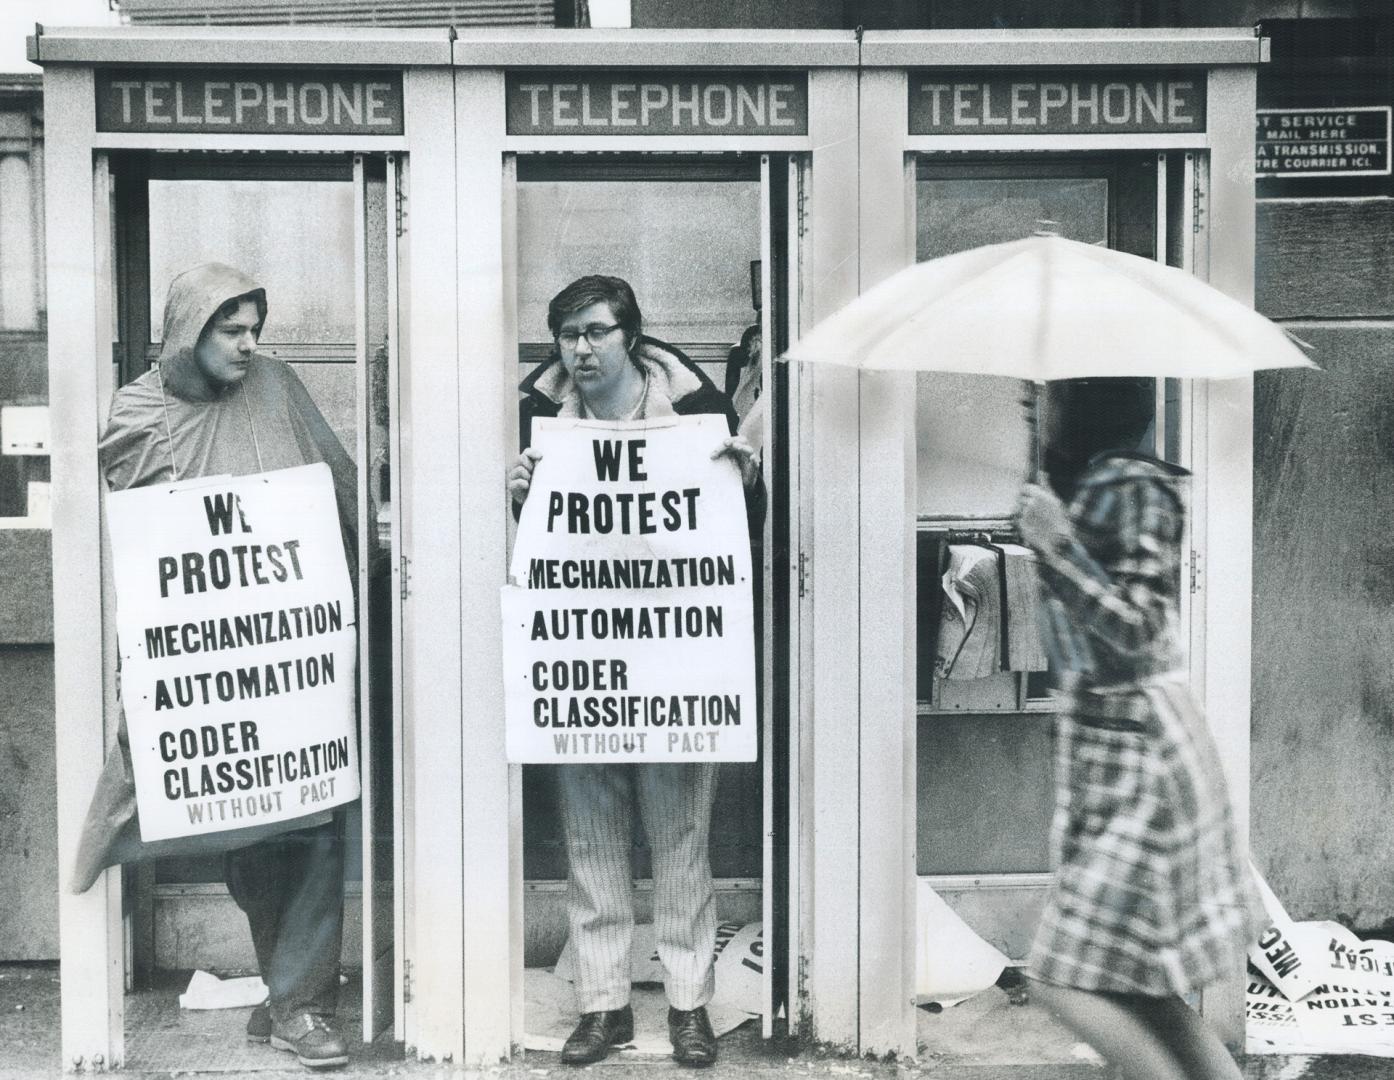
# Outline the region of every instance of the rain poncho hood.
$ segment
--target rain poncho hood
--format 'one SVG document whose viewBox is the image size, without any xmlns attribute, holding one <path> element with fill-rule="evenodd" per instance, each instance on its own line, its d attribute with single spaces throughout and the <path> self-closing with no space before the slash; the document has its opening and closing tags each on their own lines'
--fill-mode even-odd
<svg viewBox="0 0 1394 1080">
<path fill-rule="evenodd" d="M 156 367 L 116 391 L 98 451 L 107 487 L 116 490 L 213 475 L 245 475 L 324 461 L 331 467 L 351 578 L 355 576 L 356 481 L 353 463 L 297 376 L 281 360 L 255 353 L 244 377 L 211 401 L 188 401 L 173 393 Z M 73 893 L 87 890 L 106 866 L 161 856 L 211 854 L 246 846 L 278 833 L 328 820 L 328 813 L 270 825 L 146 843 L 140 837 L 129 745 L 123 711 L 88 811 L 69 885 Z M 162 368 L 195 348 L 204 327 L 225 301 L 253 292 L 261 293 L 259 304 L 265 313 L 264 294 L 253 280 L 226 265 L 208 264 L 182 274 L 172 282 L 166 307 Z"/>
<path fill-rule="evenodd" d="M 166 366 L 175 359 L 192 353 L 205 326 L 224 303 L 233 298 L 250 295 L 256 301 L 262 320 L 266 318 L 267 304 L 265 289 L 249 276 L 224 264 L 213 262 L 193 268 L 177 276 L 171 284 L 164 309 L 162 343 L 159 363 Z"/>
</svg>

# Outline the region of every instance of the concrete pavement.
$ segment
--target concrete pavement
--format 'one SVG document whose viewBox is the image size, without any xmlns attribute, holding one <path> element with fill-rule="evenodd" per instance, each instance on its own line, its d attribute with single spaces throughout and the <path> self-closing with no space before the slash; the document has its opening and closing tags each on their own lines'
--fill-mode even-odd
<svg viewBox="0 0 1394 1080">
<path fill-rule="evenodd" d="M 1043 1018 L 988 997 L 967 1011 L 964 1005 L 940 1015 L 925 1014 L 920 1029 L 924 1050 L 917 1061 L 877 1062 L 839 1057 L 764 1043 L 753 1022 L 724 1037 L 719 1065 L 705 1074 L 706 1080 L 752 1077 L 815 1080 L 1111 1080 L 1112 1073 L 1065 1035 L 1050 1030 Z M 301 1080 L 309 1074 L 289 1057 L 264 1046 L 248 1046 L 241 1036 L 246 1010 L 195 1014 L 181 1013 L 173 1001 L 178 989 L 168 988 L 128 998 L 128 1054 L 136 1053 L 124 1075 L 140 1080 L 213 1075 L 218 1080 Z M 51 964 L 0 965 L 0 1080 L 34 1080 L 60 1076 L 58 968 Z M 350 1065 L 325 1076 L 400 1078 L 404 1080 L 635 1080 L 665 1075 L 693 1077 L 667 1059 L 618 1056 L 581 1070 L 562 1066 L 555 1054 L 529 1053 L 522 1062 L 478 1071 L 405 1060 L 395 1043 L 354 1047 Z M 1394 1060 L 1359 1057 L 1252 1057 L 1243 1062 L 1246 1080 L 1390 1080 L 1394 1075 Z M 1040 1055 L 1058 1059 L 1030 1064 L 1021 1050 L 1029 1045 Z"/>
</svg>

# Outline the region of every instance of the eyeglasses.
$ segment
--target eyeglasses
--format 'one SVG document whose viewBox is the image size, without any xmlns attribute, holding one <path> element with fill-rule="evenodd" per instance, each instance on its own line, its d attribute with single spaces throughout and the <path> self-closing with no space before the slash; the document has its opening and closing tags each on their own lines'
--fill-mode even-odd
<svg viewBox="0 0 1394 1080">
<path fill-rule="evenodd" d="M 574 350 L 579 342 L 580 337 L 584 336 L 592 348 L 599 348 L 615 330 L 620 329 L 621 324 L 617 323 L 606 326 L 595 324 L 586 327 L 583 331 L 566 330 L 556 333 L 556 341 L 563 350 L 570 351 Z"/>
</svg>

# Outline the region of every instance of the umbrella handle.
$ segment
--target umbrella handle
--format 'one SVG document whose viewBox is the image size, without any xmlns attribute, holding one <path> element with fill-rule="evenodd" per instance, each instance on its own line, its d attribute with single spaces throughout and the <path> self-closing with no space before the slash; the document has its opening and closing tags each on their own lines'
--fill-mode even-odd
<svg viewBox="0 0 1394 1080">
<path fill-rule="evenodd" d="M 1029 478 L 1031 483 L 1041 485 L 1046 484 L 1046 476 L 1043 466 L 1043 448 L 1040 433 L 1040 421 L 1045 402 L 1045 385 L 1041 381 L 1024 381 L 1027 393 L 1024 401 L 1026 408 L 1026 418 L 1029 431 Z"/>
</svg>

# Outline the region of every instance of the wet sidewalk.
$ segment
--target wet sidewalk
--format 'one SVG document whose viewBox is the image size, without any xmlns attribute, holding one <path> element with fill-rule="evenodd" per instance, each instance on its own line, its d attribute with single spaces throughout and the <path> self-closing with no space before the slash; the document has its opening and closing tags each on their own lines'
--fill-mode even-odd
<svg viewBox="0 0 1394 1080">
<path fill-rule="evenodd" d="M 1007 992 L 994 988 L 948 1011 L 919 1013 L 920 1054 L 914 1062 L 876 1062 L 831 1056 L 812 1051 L 797 1053 L 762 1039 L 753 1021 L 722 1038 L 719 1065 L 703 1074 L 710 1079 L 748 1076 L 853 1080 L 1111 1080 L 1112 1072 L 1035 1005 L 1015 1003 Z M 217 1080 L 281 1080 L 312 1075 L 289 1056 L 264 1044 L 249 1044 L 243 1034 L 248 1010 L 180 1011 L 177 999 L 187 978 L 127 997 L 126 1075 L 143 1080 L 205 1075 Z M 61 1075 L 59 1036 L 59 978 L 56 964 L 0 965 L 0 1080 L 33 1080 Z M 668 1059 L 620 1054 L 582 1070 L 561 1065 L 556 1054 L 533 1052 L 513 1065 L 481 1070 L 403 1060 L 400 1045 L 385 1040 L 371 1046 L 351 1041 L 351 1065 L 323 1076 L 523 1080 L 561 1080 L 588 1075 L 593 1080 L 631 1080 L 658 1075 L 693 1076 Z M 1245 1061 L 1245 1080 L 1388 1080 L 1392 1064 L 1386 1059 L 1346 1057 L 1264 1057 Z M 342 1014 L 346 1032 L 357 1032 L 361 1009 L 356 983 L 346 985 Z"/>
</svg>

